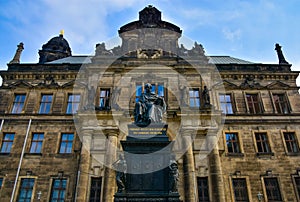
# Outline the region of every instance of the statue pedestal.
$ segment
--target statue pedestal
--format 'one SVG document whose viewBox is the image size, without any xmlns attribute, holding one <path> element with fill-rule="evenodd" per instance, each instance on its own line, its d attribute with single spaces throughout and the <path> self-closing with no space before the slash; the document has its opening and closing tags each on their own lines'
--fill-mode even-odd
<svg viewBox="0 0 300 202">
<path fill-rule="evenodd" d="M 124 152 L 124 156 L 126 161 L 127 167 L 125 186 L 125 191 L 115 194 L 115 202 L 131 201 L 142 202 L 147 201 L 152 202 L 156 201 L 165 202 L 171 201 L 175 202 L 180 201 L 178 192 L 170 189 L 171 184 L 170 180 L 174 179 L 171 175 L 169 165 L 172 158 L 172 142 L 168 140 L 167 131 L 168 124 L 152 124 L 147 127 L 141 127 L 131 124 L 128 127 L 128 135 L 126 141 L 121 142 Z"/>
</svg>

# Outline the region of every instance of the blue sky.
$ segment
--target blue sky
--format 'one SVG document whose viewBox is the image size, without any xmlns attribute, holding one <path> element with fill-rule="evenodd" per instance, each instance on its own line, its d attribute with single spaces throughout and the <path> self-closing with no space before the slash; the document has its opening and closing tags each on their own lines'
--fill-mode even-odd
<svg viewBox="0 0 300 202">
<path fill-rule="evenodd" d="M 117 37 L 117 31 L 122 25 L 138 19 L 138 12 L 148 5 L 152 5 L 158 8 L 162 13 L 162 19 L 177 25 L 183 30 L 183 36 L 202 44 L 207 55 L 227 55 L 259 63 L 277 63 L 278 59 L 275 50 L 275 43 L 279 43 L 282 47 L 286 60 L 293 65 L 291 69 L 300 71 L 300 14 L 298 10 L 300 6 L 300 0 L 178 0 L 163 0 L 155 1 L 133 0 L 72 0 L 68 1 L 56 0 L 0 0 L 0 69 L 7 69 L 6 65 L 13 57 L 18 43 L 23 42 L 25 48 L 21 57 L 21 63 L 38 63 L 38 50 L 51 38 L 58 35 L 60 30 L 64 29 L 66 38 L 71 46 L 73 55 L 89 55 L 94 53 L 96 43 L 104 42 Z"/>
</svg>

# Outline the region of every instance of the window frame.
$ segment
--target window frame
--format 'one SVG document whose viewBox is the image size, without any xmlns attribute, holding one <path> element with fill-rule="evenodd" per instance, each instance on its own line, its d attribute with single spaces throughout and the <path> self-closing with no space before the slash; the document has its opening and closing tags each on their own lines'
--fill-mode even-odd
<svg viewBox="0 0 300 202">
<path fill-rule="evenodd" d="M 81 101 L 82 97 L 80 93 L 68 93 L 67 96 L 66 108 L 65 113 L 68 114 L 72 114 L 70 115 L 78 113 L 78 111 L 80 108 Z M 75 100 L 75 101 L 74 103 L 74 99 L 70 100 L 70 96 L 79 96 L 79 100 Z M 75 108 L 74 106 L 76 106 L 76 110 Z"/>
<path fill-rule="evenodd" d="M 55 181 L 58 180 L 60 181 L 60 183 L 59 185 L 61 185 L 61 182 L 64 181 L 65 181 L 65 185 L 64 189 L 60 187 L 59 188 L 58 196 L 60 196 L 61 190 L 65 191 L 64 192 L 64 198 L 62 199 L 59 198 L 54 201 L 61 200 L 65 201 L 65 200 L 67 196 L 68 186 L 68 182 L 69 180 L 67 178 L 63 177 L 59 178 L 57 177 L 53 178 L 52 178 L 51 181 L 51 185 L 49 195 L 49 202 L 53 201 L 54 185 Z"/>
<path fill-rule="evenodd" d="M 255 115 L 258 114 L 263 114 L 264 110 L 262 100 L 260 94 L 258 93 L 253 92 L 253 93 L 246 92 L 244 93 L 246 105 L 248 115 L 249 114 Z M 252 103 L 251 106 L 248 100 L 248 96 L 251 96 L 252 99 L 251 102 Z M 254 102 L 253 101 L 253 96 L 257 96 L 257 100 L 258 101 Z M 257 103 L 257 107 L 259 110 L 259 112 L 256 112 L 256 110 L 255 103 Z M 250 108 L 255 111 L 253 111 L 251 112 Z"/>
<path fill-rule="evenodd" d="M 61 133 L 60 135 L 59 144 L 58 153 L 61 154 L 72 154 L 73 152 L 74 145 L 75 141 L 75 133 Z M 64 139 L 63 141 L 63 136 L 66 135 L 73 135 L 73 138 L 71 142 L 70 140 L 69 142 L 68 137 L 66 141 Z M 69 152 L 67 152 L 69 147 L 68 146 L 69 144 L 73 145 L 71 147 L 71 151 Z M 65 146 L 64 147 L 64 152 L 62 152 L 62 144 L 64 143 L 67 145 Z"/>
<path fill-rule="evenodd" d="M 249 176 L 240 175 L 242 174 L 236 172 L 234 175 L 229 176 L 229 180 L 231 195 L 231 201 L 236 201 L 235 192 L 233 181 L 233 180 L 238 179 L 244 179 L 245 181 L 246 189 L 248 196 L 247 194 L 248 201 L 252 201 L 251 187 L 250 185 Z"/>
<path fill-rule="evenodd" d="M 290 105 L 289 100 L 286 93 L 280 92 L 282 93 L 278 92 L 272 92 L 271 95 L 272 102 L 274 111 L 275 113 L 280 114 L 289 114 L 291 113 L 291 109 Z M 275 101 L 274 97 L 276 94 L 277 96 L 280 95 L 282 96 L 284 100 L 283 103 L 285 103 L 287 110 L 287 112 L 285 113 L 284 111 L 285 110 L 279 109 L 283 111 L 280 112 L 279 112 Z M 280 108 L 282 108 L 281 104 L 279 104 L 280 106 Z M 281 103 L 280 101 L 279 103 Z"/>
<path fill-rule="evenodd" d="M 200 202 L 209 202 L 211 198 L 210 193 L 210 189 L 209 178 L 206 176 L 203 177 L 199 176 L 197 178 L 197 185 L 198 201 Z M 205 194 L 207 189 L 207 198 L 208 196 L 207 200 L 202 200 L 200 201 L 200 197 L 201 199 L 199 191 L 200 190 L 199 187 L 203 187 L 204 186 L 200 186 L 199 183 L 199 182 L 201 179 L 205 179 L 207 183 L 207 186 L 202 189 L 201 188 L 202 197 L 203 195 L 205 199 Z"/>
<path fill-rule="evenodd" d="M 3 133 L 2 137 L 1 142 L 0 154 L 10 154 L 14 144 L 15 137 L 15 133 Z M 9 152 L 7 149 L 8 146 L 7 145 L 5 151 L 1 151 L 3 150 L 3 146 L 6 142 L 8 144 L 11 143 L 11 144 L 9 148 Z M 6 135 L 13 135 L 13 139 L 12 140 L 8 139 L 8 140 L 5 139 Z"/>
<path fill-rule="evenodd" d="M 273 151 L 271 143 L 268 132 L 266 131 L 253 131 L 253 139 L 257 156 L 270 155 L 274 156 L 273 155 L 275 154 L 271 151 Z M 264 151 L 259 151 L 258 143 L 257 140 L 256 135 L 258 135 L 259 134 L 264 134 L 267 139 L 263 141 L 259 141 L 260 142 L 264 142 L 268 143 L 266 144 L 269 150 L 270 151 L 262 152 Z M 261 138 L 259 139 L 261 140 Z"/>
<path fill-rule="evenodd" d="M 102 196 L 103 182 L 103 178 L 101 177 L 90 177 L 90 185 L 89 198 L 89 202 L 95 202 L 102 201 Z M 93 187 L 92 185 L 93 179 L 96 179 L 100 181 L 100 189 L 95 190 L 98 191 L 100 191 L 99 196 L 99 198 L 97 198 L 93 197 L 93 201 L 91 201 Z M 96 187 L 99 188 L 99 186 Z"/>
<path fill-rule="evenodd" d="M 289 155 L 300 155 L 300 151 L 299 142 L 297 135 L 295 131 L 286 131 L 280 130 L 282 139 L 286 154 Z M 289 142 L 291 142 L 289 143 L 294 142 L 295 145 L 297 149 L 297 151 L 293 151 L 291 152 L 288 150 L 292 147 L 287 146 L 291 144 L 287 144 L 287 142 L 286 138 L 285 134 L 293 134 L 294 138 L 294 140 L 292 141 L 287 141 Z"/>
<path fill-rule="evenodd" d="M 98 101 L 97 101 L 98 103 L 97 104 L 100 110 L 110 110 L 111 108 L 111 100 L 112 92 L 111 88 L 103 88 L 105 87 L 99 89 L 99 91 Z M 104 101 L 104 106 L 101 106 L 101 98 L 102 98 L 106 99 Z M 101 95 L 102 90 L 104 93 L 105 91 L 105 95 L 103 98 Z M 107 97 L 107 93 L 108 91 L 108 95 Z"/>
<path fill-rule="evenodd" d="M 0 191 L 3 187 L 4 183 L 4 177 L 0 176 Z"/>
<path fill-rule="evenodd" d="M 49 93 L 50 94 L 46 93 L 45 94 L 41 94 L 40 101 L 39 109 L 38 113 L 41 114 L 48 114 L 52 112 L 52 108 L 53 100 L 54 97 L 53 94 Z M 45 96 L 51 96 L 51 99 L 50 103 L 46 98 L 46 101 L 43 101 L 43 97 Z M 44 110 L 43 111 L 41 110 L 42 108 L 41 109 L 42 105 Z M 48 107 L 49 105 L 49 111 L 47 111 Z"/>
<path fill-rule="evenodd" d="M 27 176 L 25 177 L 21 177 L 18 184 L 18 189 L 16 202 L 18 202 L 20 199 L 20 195 L 22 188 L 22 181 L 25 180 L 29 180 L 27 179 L 33 180 L 33 185 L 31 191 L 31 195 L 30 200 L 31 202 L 34 198 L 35 192 L 36 178 L 34 177 Z M 26 194 L 28 190 L 29 190 L 31 189 L 26 189 Z M 26 197 L 25 200 L 28 200 Z"/>
<path fill-rule="evenodd" d="M 234 98 L 232 93 L 218 93 L 219 105 L 220 105 L 219 108 L 223 113 L 227 115 L 231 115 L 236 113 Z M 226 99 L 223 100 L 225 100 L 225 102 L 221 102 L 221 96 L 224 96 L 224 97 L 225 98 L 225 96 L 230 96 L 228 97 L 230 97 L 230 102 L 227 102 Z M 232 113 L 227 113 L 228 109 L 227 108 L 228 103 L 232 104 L 231 105 L 231 107 Z M 222 104 L 225 104 L 226 112 L 223 110 L 222 109 Z"/>
<path fill-rule="evenodd" d="M 200 88 L 198 87 L 192 87 L 188 89 L 188 94 L 189 98 L 188 100 L 188 104 L 190 108 L 200 108 L 201 106 L 202 101 L 201 98 L 202 100 L 201 92 L 202 92 Z M 198 91 L 198 93 L 199 97 L 193 96 L 192 98 L 191 95 L 191 90 L 194 94 L 194 92 Z M 191 105 L 191 99 L 193 99 L 193 102 L 196 104 L 192 106 Z M 199 106 L 196 105 L 198 99 L 199 105 Z"/>
<path fill-rule="evenodd" d="M 12 103 L 11 112 L 10 110 L 11 114 L 20 114 L 24 111 L 25 107 L 26 100 L 27 98 L 27 94 L 25 93 L 15 93 L 14 95 L 14 99 Z M 17 96 L 24 96 L 24 100 L 21 99 L 21 101 L 16 100 L 17 98 Z M 20 105 L 22 105 L 21 109 L 19 109 Z M 15 105 L 18 104 L 18 106 Z M 15 109 L 16 107 L 16 111 Z"/>
<path fill-rule="evenodd" d="M 240 137 L 240 133 L 236 131 L 224 131 L 224 142 L 226 154 L 229 156 L 243 156 L 244 154 L 242 145 L 242 141 Z M 237 139 L 236 143 L 237 143 L 239 151 L 240 152 L 230 152 L 228 148 L 227 141 L 227 136 L 228 134 L 232 134 L 236 135 Z"/>
<path fill-rule="evenodd" d="M 33 134 L 32 132 L 30 145 L 29 149 L 29 153 L 32 154 L 41 154 L 43 150 L 45 134 L 42 132 L 34 132 Z M 37 140 L 35 140 L 33 139 L 35 135 L 39 135 L 38 136 L 42 135 L 44 137 L 41 139 L 40 140 L 39 136 Z M 39 143 L 41 144 L 40 148 L 40 152 L 36 152 Z M 33 142 L 34 143 L 36 144 L 35 147 L 34 151 L 32 151 Z"/>
<path fill-rule="evenodd" d="M 294 190 L 297 200 L 298 201 L 300 201 L 300 170 L 297 170 L 297 174 L 291 175 L 293 184 Z M 299 184 L 297 184 L 296 178 L 299 179 Z"/>
<path fill-rule="evenodd" d="M 262 179 L 263 188 L 264 196 L 265 200 L 270 201 L 284 201 L 284 198 L 283 193 L 281 188 L 279 179 L 278 177 L 274 175 L 269 175 L 271 176 L 263 176 Z M 271 179 L 276 179 L 277 186 L 277 190 L 275 192 L 279 193 L 279 195 L 281 199 L 279 200 L 270 199 L 268 196 L 268 192 L 269 193 L 267 189 L 266 183 L 266 179 L 270 180 Z M 275 191 L 271 192 L 274 193 L 274 192 Z"/>
</svg>

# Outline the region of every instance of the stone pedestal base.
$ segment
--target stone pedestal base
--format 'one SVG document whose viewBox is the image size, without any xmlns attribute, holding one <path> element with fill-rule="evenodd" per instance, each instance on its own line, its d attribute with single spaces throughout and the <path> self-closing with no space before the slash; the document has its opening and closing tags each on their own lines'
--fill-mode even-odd
<svg viewBox="0 0 300 202">
<path fill-rule="evenodd" d="M 179 194 L 178 193 L 162 194 L 128 194 L 118 193 L 113 197 L 115 197 L 114 202 L 181 202 L 179 198 Z"/>
</svg>

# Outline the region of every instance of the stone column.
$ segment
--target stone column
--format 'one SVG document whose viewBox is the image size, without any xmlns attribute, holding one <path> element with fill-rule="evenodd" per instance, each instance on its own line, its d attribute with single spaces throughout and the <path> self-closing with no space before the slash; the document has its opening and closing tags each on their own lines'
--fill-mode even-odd
<svg viewBox="0 0 300 202">
<path fill-rule="evenodd" d="M 104 177 L 103 196 L 103 201 L 106 202 L 113 202 L 114 200 L 114 195 L 116 191 L 115 169 L 112 169 L 112 164 L 116 161 L 116 157 L 118 136 L 118 130 L 116 129 L 112 129 L 110 130 L 106 130 L 105 132 L 107 139 L 106 147 L 105 168 Z"/>
<path fill-rule="evenodd" d="M 80 163 L 79 168 L 80 174 L 78 183 L 77 188 L 77 195 L 76 193 L 77 198 L 75 200 L 78 202 L 83 202 L 87 201 L 88 194 L 89 180 L 89 176 L 88 174 L 90 170 L 90 163 L 91 159 L 90 154 L 90 148 L 92 132 L 94 130 L 86 130 L 82 131 L 83 136 L 81 152 L 80 157 Z"/>
<path fill-rule="evenodd" d="M 192 131 L 190 131 L 186 130 L 182 132 L 183 142 L 183 148 L 186 148 L 187 150 L 184 155 L 183 157 L 183 161 L 184 181 L 184 187 L 185 197 L 185 201 L 194 202 L 196 202 L 196 195 L 195 188 L 196 190 L 195 173 L 195 168 L 192 143 L 192 139 L 191 135 Z"/>
<path fill-rule="evenodd" d="M 220 156 L 219 155 L 218 145 L 216 143 L 216 146 L 212 151 L 210 155 L 209 162 L 210 171 L 210 175 L 211 185 L 212 185 L 210 189 L 212 194 L 212 201 L 221 202 L 225 201 L 224 184 L 222 173 Z"/>
</svg>

